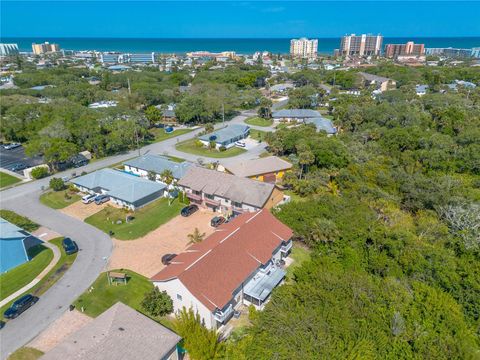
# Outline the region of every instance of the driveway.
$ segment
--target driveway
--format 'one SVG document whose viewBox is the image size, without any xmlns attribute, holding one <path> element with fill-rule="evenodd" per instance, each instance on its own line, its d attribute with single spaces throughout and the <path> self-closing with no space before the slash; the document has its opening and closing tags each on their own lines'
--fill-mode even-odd
<svg viewBox="0 0 480 360">
<path fill-rule="evenodd" d="M 132 270 L 147 277 L 151 277 L 160 271 L 164 266 L 161 262 L 162 256 L 169 253 L 173 253 L 177 254 L 185 250 L 188 245 L 188 239 L 187 235 L 193 232 L 196 227 L 207 236 L 215 230 L 210 225 L 210 221 L 214 214 L 206 210 L 204 211 L 198 211 L 187 218 L 179 215 L 142 238 L 130 241 L 114 240 L 114 246 L 113 253 L 108 265 L 108 269 L 119 269 L 123 268 Z"/>
<path fill-rule="evenodd" d="M 106 207 L 110 202 L 105 203 L 100 205 L 96 205 L 95 203 L 85 204 L 80 201 L 78 201 L 64 208 L 59 210 L 61 212 L 67 215 L 82 221 L 88 217 L 100 211 Z"/>
</svg>

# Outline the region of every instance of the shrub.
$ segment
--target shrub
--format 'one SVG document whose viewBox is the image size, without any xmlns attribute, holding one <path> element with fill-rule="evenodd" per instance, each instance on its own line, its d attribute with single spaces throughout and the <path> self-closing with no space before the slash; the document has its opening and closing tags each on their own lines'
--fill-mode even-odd
<svg viewBox="0 0 480 360">
<path fill-rule="evenodd" d="M 49 172 L 47 167 L 37 167 L 31 170 L 31 176 L 35 179 L 40 179 L 45 177 L 49 175 Z"/>
<path fill-rule="evenodd" d="M 195 142 L 195 146 L 199 148 L 203 147 L 203 143 L 199 140 L 196 140 Z"/>
<path fill-rule="evenodd" d="M 226 151 L 228 149 L 226 147 L 222 145 L 222 146 L 219 147 L 219 151 L 222 152 Z"/>
<path fill-rule="evenodd" d="M 214 141 L 210 141 L 209 144 L 209 148 L 211 149 L 215 149 L 216 147 L 216 142 Z"/>
<path fill-rule="evenodd" d="M 60 178 L 52 178 L 49 183 L 50 188 L 54 190 L 55 191 L 60 191 L 65 189 L 65 185 L 64 181 Z"/>
<path fill-rule="evenodd" d="M 173 302 L 169 295 L 165 291 L 161 292 L 156 286 L 152 291 L 146 294 L 141 304 L 143 309 L 152 316 L 157 317 L 167 315 L 173 311 Z"/>
<path fill-rule="evenodd" d="M 8 210 L 0 210 L 0 217 L 21 228 L 29 232 L 31 232 L 37 230 L 40 226 L 28 218 L 17 214 L 15 212 Z"/>
</svg>

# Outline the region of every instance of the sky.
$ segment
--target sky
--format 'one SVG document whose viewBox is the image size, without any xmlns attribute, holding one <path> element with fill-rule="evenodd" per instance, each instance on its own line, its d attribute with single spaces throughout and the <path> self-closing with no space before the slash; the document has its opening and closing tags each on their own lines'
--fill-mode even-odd
<svg viewBox="0 0 480 360">
<path fill-rule="evenodd" d="M 268 1 L 120 1 L 44 1 L 0 0 L 0 37 L 78 37 L 189 38 L 284 38 L 304 36 L 311 37 L 336 37 L 349 33 L 379 33 L 388 37 L 451 37 L 480 36 L 480 1 Z"/>
</svg>

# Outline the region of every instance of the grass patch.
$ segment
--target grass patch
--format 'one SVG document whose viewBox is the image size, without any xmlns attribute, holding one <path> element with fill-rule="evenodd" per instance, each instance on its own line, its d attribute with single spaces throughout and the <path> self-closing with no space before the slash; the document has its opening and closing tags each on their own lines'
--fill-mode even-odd
<svg viewBox="0 0 480 360">
<path fill-rule="evenodd" d="M 48 242 L 58 247 L 59 247 L 61 254 L 60 258 L 56 265 L 51 269 L 41 281 L 32 288 L 25 293 L 30 293 L 36 296 L 39 296 L 43 294 L 60 279 L 63 275 L 70 267 L 76 259 L 77 253 L 69 255 L 66 254 L 62 246 L 63 237 L 53 239 Z M 0 313 L 3 313 L 11 304 L 15 299 L 0 309 Z"/>
<path fill-rule="evenodd" d="M 120 301 L 129 306 L 143 313 L 141 303 L 145 294 L 153 289 L 153 285 L 148 278 L 129 270 L 115 270 L 127 274 L 127 284 L 108 285 L 107 273 L 101 273 L 92 286 L 92 291 L 88 290 L 79 297 L 74 303 L 78 310 L 84 309 L 84 313 L 92 317 L 98 316 L 117 302 Z"/>
<path fill-rule="evenodd" d="M 163 128 L 153 128 L 148 131 L 154 136 L 154 139 L 150 142 L 153 143 L 163 141 L 168 139 L 188 133 L 192 131 L 194 129 L 177 129 L 170 133 L 166 133 Z"/>
<path fill-rule="evenodd" d="M 3 172 L 0 172 L 0 188 L 6 187 L 14 184 L 21 181 L 18 178 Z"/>
<path fill-rule="evenodd" d="M 40 202 L 45 205 L 54 209 L 61 209 L 66 207 L 76 202 L 82 198 L 78 194 L 71 191 L 67 189 L 68 190 L 56 191 L 50 191 L 41 195 L 40 198 Z"/>
<path fill-rule="evenodd" d="M 38 229 L 40 226 L 28 218 L 20 215 L 12 211 L 3 209 L 1 210 L 0 211 L 0 217 L 17 226 L 29 232 L 32 232 Z"/>
<path fill-rule="evenodd" d="M 292 190 L 283 190 L 284 194 L 290 196 L 292 201 L 296 201 L 301 202 L 307 200 L 307 198 L 299 195 Z"/>
<path fill-rule="evenodd" d="M 251 138 L 261 142 L 265 140 L 265 137 L 267 133 L 268 132 L 254 129 L 250 129 L 250 136 Z"/>
<path fill-rule="evenodd" d="M 108 206 L 99 212 L 85 219 L 85 222 L 98 228 L 107 233 L 112 230 L 114 238 L 121 240 L 132 240 L 146 235 L 179 214 L 180 211 L 183 206 L 176 198 L 171 205 L 168 205 L 168 199 L 163 198 L 154 202 L 133 212 L 118 208 Z M 132 214 L 135 218 L 128 223 L 125 222 L 127 214 Z M 122 221 L 122 224 L 116 224 L 117 221 Z"/>
<path fill-rule="evenodd" d="M 214 149 L 209 149 L 205 147 L 199 147 L 197 144 L 197 139 L 190 139 L 180 143 L 176 145 L 176 149 L 180 151 L 196 155 L 214 158 L 224 158 L 236 156 L 246 152 L 246 150 L 235 146 L 228 149 L 222 152 L 218 150 Z"/>
<path fill-rule="evenodd" d="M 33 259 L 16 267 L 7 272 L 0 275 L 0 299 L 3 299 L 7 297 L 24 286 L 28 284 L 39 274 L 43 271 L 53 259 L 53 251 L 42 245 L 36 245 L 28 250 L 28 254 Z"/>
<path fill-rule="evenodd" d="M 304 262 L 310 259 L 310 251 L 306 248 L 294 242 L 291 252 L 289 256 L 292 258 L 293 262 L 287 267 L 286 272 L 286 282 L 290 282 L 294 280 L 294 270 L 298 267 Z"/>
<path fill-rule="evenodd" d="M 254 126 L 267 127 L 271 126 L 273 124 L 273 120 L 271 119 L 266 119 L 258 117 L 254 117 L 247 119 L 244 121 L 246 124 Z"/>
<path fill-rule="evenodd" d="M 168 158 L 172 161 L 179 163 L 181 163 L 185 161 L 186 161 L 186 159 L 173 156 L 169 155 L 161 155 L 164 156 Z"/>
<path fill-rule="evenodd" d="M 35 360 L 40 358 L 40 357 L 45 354 L 41 351 L 37 349 L 29 347 L 21 347 L 10 355 L 7 360 Z"/>
</svg>

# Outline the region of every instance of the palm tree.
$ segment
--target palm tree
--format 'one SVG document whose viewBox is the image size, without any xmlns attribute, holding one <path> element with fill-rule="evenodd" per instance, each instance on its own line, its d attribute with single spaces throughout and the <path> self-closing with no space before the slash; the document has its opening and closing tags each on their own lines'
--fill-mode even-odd
<svg viewBox="0 0 480 360">
<path fill-rule="evenodd" d="M 165 184 L 169 185 L 173 182 L 174 178 L 172 171 L 168 169 L 164 169 L 160 175 L 162 179 Z"/>
<path fill-rule="evenodd" d="M 189 240 L 189 244 L 194 244 L 202 242 L 206 234 L 207 233 L 200 233 L 199 229 L 197 228 L 195 228 L 193 232 L 193 233 L 187 235 L 187 236 Z"/>
</svg>

